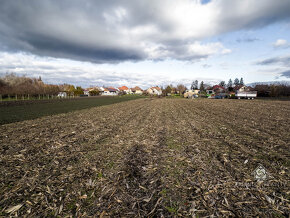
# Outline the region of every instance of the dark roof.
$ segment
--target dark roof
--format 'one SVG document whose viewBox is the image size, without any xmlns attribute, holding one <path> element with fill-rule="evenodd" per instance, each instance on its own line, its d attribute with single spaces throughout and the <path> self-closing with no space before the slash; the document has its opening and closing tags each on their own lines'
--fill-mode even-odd
<svg viewBox="0 0 290 218">
<path fill-rule="evenodd" d="M 109 90 L 107 91 L 113 92 L 117 92 L 118 90 L 112 87 L 110 87 L 105 89 Z"/>
<path fill-rule="evenodd" d="M 234 90 L 238 90 L 244 86 L 245 85 L 238 85 L 234 87 Z"/>
<path fill-rule="evenodd" d="M 225 89 L 225 88 L 219 85 L 216 85 L 212 87 L 213 90 L 220 89 L 226 90 Z"/>
</svg>

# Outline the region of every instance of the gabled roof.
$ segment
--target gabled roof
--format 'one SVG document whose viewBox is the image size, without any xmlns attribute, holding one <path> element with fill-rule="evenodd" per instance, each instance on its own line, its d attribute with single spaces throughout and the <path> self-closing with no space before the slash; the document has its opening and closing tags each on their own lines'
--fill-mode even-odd
<svg viewBox="0 0 290 218">
<path fill-rule="evenodd" d="M 126 86 L 122 86 L 122 87 L 117 88 L 121 91 L 129 90 L 130 89 Z"/>
<path fill-rule="evenodd" d="M 238 90 L 243 87 L 245 86 L 243 85 L 238 85 L 234 87 L 234 90 Z"/>
<path fill-rule="evenodd" d="M 137 91 L 138 90 L 143 91 L 140 87 L 136 86 L 134 89 Z"/>
<path fill-rule="evenodd" d="M 221 89 L 225 90 L 225 88 L 219 85 L 216 85 L 212 87 L 212 90 Z"/>
<path fill-rule="evenodd" d="M 100 90 L 98 88 L 94 87 L 95 88 L 91 87 L 89 88 L 84 89 L 84 92 L 87 92 L 95 90 Z"/>
<path fill-rule="evenodd" d="M 111 92 L 117 92 L 118 90 L 112 87 L 108 87 L 107 90 Z"/>
<path fill-rule="evenodd" d="M 161 87 L 160 89 L 157 85 L 157 87 L 153 87 L 150 89 L 156 89 L 157 91 L 161 91 Z"/>
</svg>

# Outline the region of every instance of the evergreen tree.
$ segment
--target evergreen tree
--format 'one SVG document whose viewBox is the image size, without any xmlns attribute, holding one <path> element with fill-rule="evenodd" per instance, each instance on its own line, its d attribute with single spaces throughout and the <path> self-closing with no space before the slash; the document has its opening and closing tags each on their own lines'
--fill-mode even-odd
<svg viewBox="0 0 290 218">
<path fill-rule="evenodd" d="M 226 84 L 225 81 L 221 81 L 219 84 L 220 86 L 225 87 Z"/>
<path fill-rule="evenodd" d="M 231 88 L 233 85 L 233 83 L 231 79 L 229 79 L 227 86 L 229 88 Z"/>
<path fill-rule="evenodd" d="M 195 89 L 195 82 L 193 81 L 191 85 L 191 89 L 190 87 L 191 90 Z"/>
<path fill-rule="evenodd" d="M 237 86 L 241 83 L 240 82 L 238 78 L 237 77 L 234 81 L 234 85 Z"/>
<path fill-rule="evenodd" d="M 195 80 L 195 89 L 198 89 L 198 80 Z"/>
<path fill-rule="evenodd" d="M 240 85 L 244 85 L 244 82 L 242 77 L 240 80 Z"/>
<path fill-rule="evenodd" d="M 191 86 L 191 90 L 198 89 L 198 80 L 196 80 L 192 82 Z"/>
<path fill-rule="evenodd" d="M 205 90 L 204 83 L 205 82 L 201 81 L 200 86 L 200 91 L 204 91 Z"/>
</svg>

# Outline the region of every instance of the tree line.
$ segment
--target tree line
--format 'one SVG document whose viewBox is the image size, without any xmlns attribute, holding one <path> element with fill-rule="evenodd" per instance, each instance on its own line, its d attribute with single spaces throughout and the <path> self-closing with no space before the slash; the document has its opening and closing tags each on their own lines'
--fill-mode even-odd
<svg viewBox="0 0 290 218">
<path fill-rule="evenodd" d="M 6 98 L 4 97 L 24 98 L 50 96 L 56 96 L 60 91 L 66 92 L 68 96 L 76 96 L 84 94 L 84 90 L 80 86 L 74 87 L 76 86 L 68 84 L 56 85 L 50 84 L 46 84 L 42 81 L 41 77 L 37 78 L 31 78 L 24 76 L 18 76 L 12 73 L 4 76 L 0 78 L 0 96 Z M 290 96 L 290 86 L 285 84 L 273 84 L 271 85 L 256 85 L 253 89 L 257 91 L 259 97 L 271 97 Z M 186 85 L 180 84 L 176 85 L 178 86 L 168 85 L 161 87 L 163 95 L 172 94 L 183 94 L 187 89 Z M 244 79 L 242 78 L 240 79 L 236 78 L 233 80 L 229 79 L 227 84 L 225 81 L 222 81 L 218 84 L 223 87 L 229 91 L 233 91 L 234 86 L 244 85 Z M 198 89 L 202 92 L 212 88 L 211 86 L 201 81 L 199 85 L 199 80 L 196 80 L 191 83 L 190 89 Z M 98 91 L 93 90 L 91 95 L 99 95 Z"/>
<path fill-rule="evenodd" d="M 260 97 L 289 97 L 290 95 L 290 86 L 282 83 L 277 83 L 279 84 L 261 85 L 257 84 L 251 89 L 257 91 L 257 96 Z M 240 79 L 236 78 L 234 80 L 230 79 L 229 79 L 227 83 L 225 81 L 221 81 L 218 85 L 225 88 L 225 90 L 229 92 L 234 91 L 234 87 L 246 85 L 243 78 Z M 176 86 L 176 87 L 172 85 L 168 85 L 164 86 L 164 89 L 161 85 L 163 95 L 174 94 L 183 94 L 188 88 L 182 84 L 180 84 Z M 212 89 L 212 86 L 201 81 L 199 85 L 199 80 L 196 80 L 191 83 L 190 89 L 193 90 L 198 89 L 203 93 L 208 89 Z"/>
<path fill-rule="evenodd" d="M 44 84 L 40 77 L 38 78 L 31 78 L 23 76 L 18 76 L 12 73 L 13 74 L 7 74 L 3 77 L 0 78 L 0 93 L 2 97 L 5 96 L 11 97 L 13 96 L 17 98 L 18 97 L 23 98 L 24 96 L 28 97 L 30 96 L 31 97 L 39 95 L 57 95 L 60 90 L 59 86 L 50 84 Z"/>
<path fill-rule="evenodd" d="M 56 85 L 50 84 L 46 84 L 42 81 L 41 77 L 37 78 L 31 78 L 24 76 L 18 76 L 12 73 L 4 76 L 0 78 L 0 94 L 1 98 L 14 98 L 18 99 L 25 98 L 41 98 L 48 97 L 48 98 L 52 97 L 57 96 L 59 92 L 63 91 L 67 93 L 67 95 L 72 96 L 79 95 L 83 94 L 83 90 L 80 86 L 74 87 L 76 86 L 68 84 Z"/>
</svg>

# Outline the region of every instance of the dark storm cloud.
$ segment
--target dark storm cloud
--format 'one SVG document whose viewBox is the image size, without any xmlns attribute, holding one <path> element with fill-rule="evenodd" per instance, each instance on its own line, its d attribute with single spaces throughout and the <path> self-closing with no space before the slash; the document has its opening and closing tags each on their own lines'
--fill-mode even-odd
<svg viewBox="0 0 290 218">
<path fill-rule="evenodd" d="M 84 4 L 80 1 L 17 1 L 14 2 L 8 1 L 1 2 L 0 13 L 0 44 L 1 44 L 13 51 L 27 51 L 39 55 L 73 59 L 86 61 L 99 62 L 110 62 L 130 60 L 134 61 L 147 58 L 143 51 L 128 44 L 124 46 L 120 46 L 113 40 L 117 41 L 119 35 L 106 37 L 105 24 L 101 25 L 103 19 L 102 12 L 107 5 L 99 1 L 97 5 L 92 1 L 87 1 L 88 5 L 83 8 Z M 83 19 L 84 24 L 78 25 L 79 19 Z M 89 25 L 85 29 L 82 25 Z M 92 21 L 97 20 L 96 24 Z M 93 40 L 89 37 L 95 37 Z"/>
<path fill-rule="evenodd" d="M 65 57 L 84 61 L 99 62 L 106 62 L 123 61 L 130 60 L 135 61 L 143 59 L 147 57 L 140 51 L 135 50 L 128 48 L 129 49 L 121 48 L 108 48 L 100 46 L 91 47 L 87 46 L 82 46 L 75 43 L 71 43 L 60 39 L 55 38 L 51 38 L 44 36 L 37 36 L 32 38 L 27 39 L 27 42 L 34 47 L 38 49 L 34 52 L 40 55 L 47 55 L 56 57 L 60 58 Z"/>
<path fill-rule="evenodd" d="M 265 59 L 261 61 L 256 62 L 257 65 L 275 65 L 290 66 L 290 56 L 286 57 L 276 57 Z"/>
<path fill-rule="evenodd" d="M 247 37 L 245 38 L 240 38 L 236 40 L 239 44 L 240 43 L 244 42 L 249 43 L 257 41 L 261 40 L 260 39 L 253 37 L 254 38 Z"/>
<path fill-rule="evenodd" d="M 280 75 L 285 77 L 290 78 L 290 70 L 286 70 L 288 71 L 281 72 Z"/>
<path fill-rule="evenodd" d="M 152 0 L 143 0 L 135 1 L 121 0 L 117 1 L 109 0 L 88 0 L 84 1 L 74 0 L 2 0 L 0 8 L 0 49 L 8 51 L 22 51 L 44 56 L 58 57 L 101 63 L 108 62 L 135 61 L 149 59 L 157 60 L 172 59 L 191 61 L 206 58 L 213 54 L 224 53 L 223 48 L 213 50 L 212 46 L 205 45 L 202 49 L 196 44 L 196 40 L 201 40 L 206 37 L 232 31 L 248 28 L 255 28 L 290 18 L 290 0 L 278 0 L 274 1 L 266 0 L 257 1 L 247 0 L 243 1 L 237 0 L 203 1 L 196 0 L 192 1 L 184 0 L 177 1 L 169 0 L 158 1 Z M 204 25 L 199 25 L 199 18 L 197 14 L 200 9 L 205 10 L 207 16 Z"/>
</svg>

